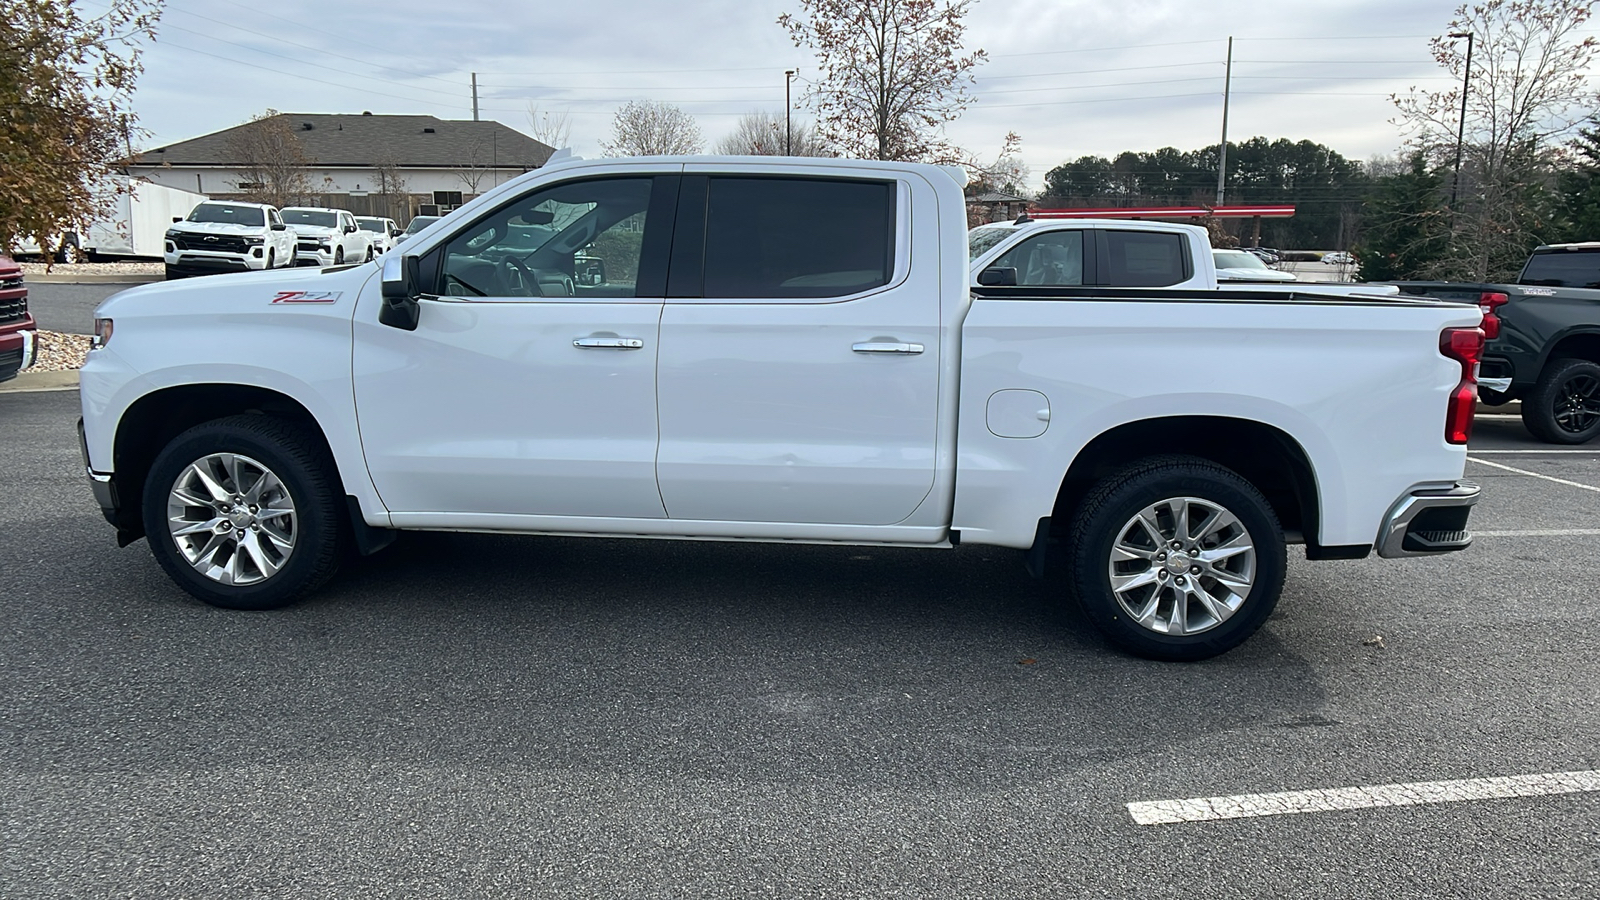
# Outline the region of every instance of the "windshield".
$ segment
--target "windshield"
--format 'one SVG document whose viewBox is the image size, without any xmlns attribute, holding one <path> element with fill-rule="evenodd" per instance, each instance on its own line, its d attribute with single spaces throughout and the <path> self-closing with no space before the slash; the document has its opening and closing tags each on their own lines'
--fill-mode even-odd
<svg viewBox="0 0 1600 900">
<path fill-rule="evenodd" d="M 259 226 L 266 224 L 264 210 L 258 207 L 238 206 L 218 204 L 200 204 L 193 209 L 186 220 L 190 222 L 232 224 Z"/>
<path fill-rule="evenodd" d="M 1217 268 L 1252 269 L 1264 270 L 1269 268 L 1265 263 L 1253 254 L 1247 252 L 1235 250 L 1213 250 L 1214 261 Z"/>
<path fill-rule="evenodd" d="M 368 218 L 358 217 L 356 220 L 358 226 L 361 230 L 375 233 L 384 234 L 387 230 L 383 219 L 377 218 Z"/>
<path fill-rule="evenodd" d="M 985 226 L 973 229 L 969 233 L 969 262 L 973 261 L 1014 233 L 1016 229 L 1010 226 Z"/>
<path fill-rule="evenodd" d="M 1600 288 L 1600 251 L 1593 250 L 1575 251 L 1558 251 L 1534 253 L 1528 261 L 1518 283 L 1525 285 L 1592 289 Z"/>
<path fill-rule="evenodd" d="M 282 219 L 289 224 L 332 228 L 337 226 L 337 213 L 326 211 L 294 209 L 286 209 L 282 211 Z"/>
<path fill-rule="evenodd" d="M 418 232 L 439 219 L 441 217 L 423 216 L 419 216 L 412 220 L 405 231 L 406 234 L 410 235 Z"/>
</svg>

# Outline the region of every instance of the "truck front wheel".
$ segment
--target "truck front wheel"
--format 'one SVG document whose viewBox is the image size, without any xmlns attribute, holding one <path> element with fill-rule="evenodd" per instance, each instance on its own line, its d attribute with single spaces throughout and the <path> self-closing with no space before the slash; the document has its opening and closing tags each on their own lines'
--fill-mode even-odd
<svg viewBox="0 0 1600 900">
<path fill-rule="evenodd" d="M 1521 414 L 1526 429 L 1542 442 L 1559 444 L 1581 444 L 1600 436 L 1600 365 L 1584 359 L 1557 359 L 1548 365 L 1534 388 L 1523 398 Z"/>
<path fill-rule="evenodd" d="M 144 525 L 153 554 L 167 574 L 189 593 L 210 605 L 232 609 L 261 610 L 283 607 L 322 585 L 335 571 L 339 558 L 339 518 L 332 461 L 320 441 L 296 424 L 264 415 L 238 415 L 198 425 L 178 435 L 156 456 L 145 485 L 143 507 Z"/>
<path fill-rule="evenodd" d="M 1152 659 L 1186 661 L 1209 658 L 1235 647 L 1259 629 L 1277 605 L 1286 569 L 1285 537 L 1270 504 L 1255 487 L 1232 471 L 1200 458 L 1172 456 L 1145 460 L 1102 480 L 1090 493 L 1074 517 L 1069 536 L 1073 584 L 1084 613 L 1113 642 L 1132 653 Z"/>
</svg>

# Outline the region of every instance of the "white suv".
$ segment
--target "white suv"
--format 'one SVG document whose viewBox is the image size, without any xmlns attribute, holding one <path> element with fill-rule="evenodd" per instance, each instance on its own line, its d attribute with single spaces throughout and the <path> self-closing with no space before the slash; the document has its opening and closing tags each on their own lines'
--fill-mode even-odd
<svg viewBox="0 0 1600 900">
<path fill-rule="evenodd" d="M 295 228 L 298 235 L 296 259 L 298 263 L 325 267 L 367 261 L 375 256 L 370 235 L 359 230 L 352 212 L 339 209 L 302 207 L 289 207 L 281 211 L 284 221 Z"/>
<path fill-rule="evenodd" d="M 395 241 L 402 233 L 393 219 L 380 217 L 357 217 L 356 221 L 359 229 L 370 237 L 375 253 L 382 254 L 393 248 Z"/>
<path fill-rule="evenodd" d="M 163 244 L 166 278 L 170 280 L 188 276 L 294 266 L 296 258 L 296 232 L 285 224 L 276 208 L 263 204 L 240 202 L 208 201 L 198 204 L 185 219 L 176 219 L 165 234 Z"/>
</svg>

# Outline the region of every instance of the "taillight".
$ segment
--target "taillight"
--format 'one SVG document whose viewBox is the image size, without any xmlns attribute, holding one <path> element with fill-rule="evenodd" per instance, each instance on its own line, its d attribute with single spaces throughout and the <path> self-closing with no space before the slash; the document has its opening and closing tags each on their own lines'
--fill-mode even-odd
<svg viewBox="0 0 1600 900">
<path fill-rule="evenodd" d="M 1462 371 L 1459 383 L 1450 395 L 1445 426 L 1446 442 L 1453 444 L 1466 444 L 1470 438 L 1477 399 L 1477 373 L 1486 339 L 1484 330 L 1477 328 L 1451 328 L 1441 332 L 1440 351 L 1443 355 L 1460 363 Z"/>
<path fill-rule="evenodd" d="M 1500 335 L 1501 323 L 1496 313 L 1497 309 L 1510 301 L 1507 294 L 1499 292 L 1483 292 L 1480 296 L 1478 303 L 1483 313 L 1483 320 L 1480 326 L 1484 333 L 1485 340 L 1494 340 Z"/>
</svg>

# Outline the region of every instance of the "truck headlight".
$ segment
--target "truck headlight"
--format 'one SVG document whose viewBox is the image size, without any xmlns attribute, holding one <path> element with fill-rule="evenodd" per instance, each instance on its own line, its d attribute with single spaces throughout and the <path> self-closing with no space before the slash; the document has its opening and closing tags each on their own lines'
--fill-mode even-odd
<svg viewBox="0 0 1600 900">
<path fill-rule="evenodd" d="M 245 244 L 248 246 L 259 246 L 264 244 L 265 240 L 263 237 L 245 237 Z"/>
<path fill-rule="evenodd" d="M 92 337 L 91 350 L 104 348 L 109 342 L 113 333 L 113 320 L 109 318 L 95 318 L 94 323 L 94 333 Z"/>
</svg>

